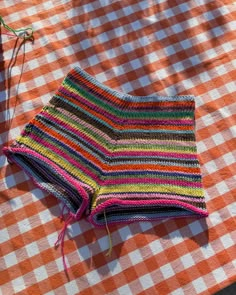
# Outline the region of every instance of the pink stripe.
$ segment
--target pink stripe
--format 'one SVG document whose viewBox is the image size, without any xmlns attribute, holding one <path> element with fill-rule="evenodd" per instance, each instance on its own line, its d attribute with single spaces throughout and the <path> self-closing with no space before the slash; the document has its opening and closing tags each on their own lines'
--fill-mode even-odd
<svg viewBox="0 0 236 295">
<path fill-rule="evenodd" d="M 113 185 L 132 184 L 137 184 L 146 183 L 158 185 L 161 184 L 167 184 L 181 186 L 185 187 L 200 188 L 202 187 L 202 184 L 197 182 L 191 182 L 178 180 L 151 178 L 124 178 L 126 179 L 121 178 L 117 178 L 115 179 L 108 179 L 103 181 L 103 185 Z M 171 191 L 171 188 L 168 189 Z"/>
<path fill-rule="evenodd" d="M 203 198 L 199 197 L 195 198 L 191 197 L 186 197 L 175 195 L 168 194 L 148 193 L 127 193 L 119 194 L 115 193 L 117 194 L 111 194 L 101 195 L 97 198 L 97 202 L 103 201 L 101 202 L 111 199 L 115 197 L 118 199 L 123 199 L 136 198 L 137 200 L 138 201 L 143 199 L 144 200 L 153 198 L 165 200 L 165 199 L 169 199 L 186 201 L 190 201 L 200 203 L 204 203 L 204 202 Z"/>
</svg>

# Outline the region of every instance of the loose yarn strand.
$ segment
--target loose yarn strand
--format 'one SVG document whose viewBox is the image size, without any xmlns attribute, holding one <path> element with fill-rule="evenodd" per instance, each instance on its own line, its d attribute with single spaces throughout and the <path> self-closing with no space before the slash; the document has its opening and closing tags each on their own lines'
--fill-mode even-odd
<svg viewBox="0 0 236 295">
<path fill-rule="evenodd" d="M 4 21 L 1 15 L 0 17 L 0 22 L 6 30 L 10 31 L 11 32 L 17 37 L 24 38 L 22 39 L 27 40 L 33 38 L 33 35 L 34 31 L 32 27 L 23 28 L 19 29 L 14 29 L 7 25 Z M 6 35 L 8 35 L 13 36 L 12 34 L 6 33 Z"/>
<path fill-rule="evenodd" d="M 106 256 L 111 256 L 113 246 L 112 243 L 111 235 L 108 225 L 106 215 L 105 208 L 104 210 L 104 216 L 106 228 L 108 236 L 109 244 L 109 249 L 107 253 L 106 252 Z"/>
<path fill-rule="evenodd" d="M 64 242 L 66 231 L 69 225 L 73 219 L 74 218 L 73 215 L 70 214 L 66 221 L 65 222 L 63 227 L 61 231 L 58 236 L 58 238 L 55 243 L 54 246 L 56 247 L 60 245 L 61 247 L 61 251 L 63 263 L 65 271 L 67 272 L 68 268 L 66 263 L 64 249 Z"/>
</svg>

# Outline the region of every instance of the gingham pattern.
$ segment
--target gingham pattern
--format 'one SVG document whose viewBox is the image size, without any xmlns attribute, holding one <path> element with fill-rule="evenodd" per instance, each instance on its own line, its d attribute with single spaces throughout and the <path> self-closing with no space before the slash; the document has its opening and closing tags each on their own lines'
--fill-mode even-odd
<svg viewBox="0 0 236 295">
<path fill-rule="evenodd" d="M 0 154 L 1 177 L 0 184 L 0 254 L 0 294 L 83 294 L 170 294 L 174 295 L 189 294 L 212 294 L 235 281 L 236 254 L 235 247 L 236 234 L 235 175 L 236 168 L 235 137 L 235 62 L 233 49 L 235 45 L 235 7 L 232 1 L 181 1 L 104 1 L 70 1 L 66 0 L 36 1 L 34 6 L 30 1 L 2 0 L 0 13 L 8 25 L 17 28 L 33 25 L 35 38 L 34 43 L 27 42 L 19 48 L 20 40 L 2 34 L 0 45 L 0 88 L 0 115 L 1 145 L 9 145 L 25 125 L 48 101 L 68 71 L 74 66 L 78 65 L 102 82 L 115 89 L 136 95 L 149 95 L 157 92 L 163 95 L 196 94 L 196 119 L 197 143 L 209 216 L 207 219 L 184 219 L 137 223 L 124 226 L 114 226 L 110 228 L 113 244 L 113 252 L 111 258 L 104 256 L 109 245 L 106 230 L 95 230 L 84 220 L 72 223 L 65 239 L 65 253 L 69 269 L 70 281 L 64 273 L 60 250 L 54 250 L 54 243 L 63 225 L 59 218 L 61 206 L 55 198 L 37 189 L 23 172 L 14 165 L 8 165 L 5 156 Z"/>
</svg>

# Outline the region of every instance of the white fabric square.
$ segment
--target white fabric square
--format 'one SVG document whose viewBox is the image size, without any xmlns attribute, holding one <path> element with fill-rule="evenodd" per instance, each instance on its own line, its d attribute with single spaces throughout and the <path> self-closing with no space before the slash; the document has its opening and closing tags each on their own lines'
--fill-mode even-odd
<svg viewBox="0 0 236 295">
<path fill-rule="evenodd" d="M 55 264 L 56 262 L 58 272 L 64 271 L 65 270 L 64 267 L 61 255 L 59 258 L 55 260 Z M 65 255 L 65 260 L 67 265 L 68 265 L 68 261 L 66 256 Z M 58 252 L 60 249 L 57 249 Z M 55 240 L 54 241 L 55 243 Z"/>
<path fill-rule="evenodd" d="M 177 25 L 172 26 L 172 30 L 176 33 L 179 33 L 183 31 L 183 29 L 181 25 L 179 24 L 175 24 Z"/>
<path fill-rule="evenodd" d="M 12 211 L 18 210 L 19 209 L 25 206 L 24 205 L 22 202 L 21 197 L 17 197 L 13 199 L 11 199 L 10 198 L 9 203 L 11 207 Z"/>
<path fill-rule="evenodd" d="M 213 117 L 209 114 L 206 115 L 201 117 L 202 122 L 203 121 L 205 126 L 209 126 L 215 123 L 215 121 Z"/>
<path fill-rule="evenodd" d="M 217 67 L 216 70 L 219 75 L 222 75 L 227 74 L 227 70 L 225 66 L 223 65 L 221 65 Z"/>
<path fill-rule="evenodd" d="M 133 47 L 131 43 L 124 43 L 126 44 L 122 44 L 122 49 L 125 51 L 123 52 L 129 53 L 127 52 L 133 51 L 134 48 Z"/>
<path fill-rule="evenodd" d="M 182 62 L 178 62 L 176 63 L 175 63 L 172 65 L 174 68 L 176 72 L 180 72 L 184 70 L 185 68 Z"/>
<path fill-rule="evenodd" d="M 203 279 L 204 278 L 199 278 L 193 281 L 192 282 L 193 285 L 197 293 L 197 294 L 206 290 L 207 290 L 207 287 Z"/>
<path fill-rule="evenodd" d="M 138 30 L 142 28 L 142 23 L 141 25 L 140 21 L 136 20 L 138 21 L 136 21 L 132 23 L 131 24 L 132 28 L 134 29 L 132 30 Z"/>
<path fill-rule="evenodd" d="M 83 261 L 91 257 L 91 252 L 88 246 L 86 244 L 85 246 L 78 248 L 77 251 L 79 258 L 80 261 Z M 99 243 L 99 240 L 98 241 Z"/>
<path fill-rule="evenodd" d="M 174 291 L 169 294 L 171 295 L 185 295 L 183 288 L 179 288 Z"/>
<path fill-rule="evenodd" d="M 232 216 L 236 216 L 236 203 L 235 202 L 233 203 L 228 205 L 227 208 L 230 213 Z M 235 176 L 234 178 L 236 178 Z"/>
<path fill-rule="evenodd" d="M 107 57 L 110 59 L 115 58 L 117 55 L 114 49 L 110 49 L 106 51 Z"/>
<path fill-rule="evenodd" d="M 0 242 L 3 243 L 9 240 L 10 238 L 7 228 L 3 228 L 5 229 L 0 229 Z"/>
<path fill-rule="evenodd" d="M 209 37 L 208 36 L 204 31 L 203 33 L 199 33 L 201 34 L 196 35 L 196 37 L 199 41 L 201 43 L 208 41 Z"/>
<path fill-rule="evenodd" d="M 221 223 L 222 223 L 222 219 L 219 212 L 215 211 L 216 212 L 212 212 L 210 215 L 210 220 L 212 224 L 213 225 L 215 226 Z"/>
<path fill-rule="evenodd" d="M 64 78 L 64 72 L 60 69 L 56 69 L 58 70 L 54 70 L 52 73 L 53 77 L 56 79 Z"/>
<path fill-rule="evenodd" d="M 120 295 L 127 295 L 132 294 L 132 293 L 131 289 L 130 289 L 128 284 L 127 284 L 125 285 L 124 285 L 117 289 L 117 293 Z"/>
<path fill-rule="evenodd" d="M 126 35 L 126 33 L 125 29 L 121 26 L 119 27 L 118 27 L 114 29 L 115 33 L 115 37 L 116 35 L 117 37 Z"/>
<path fill-rule="evenodd" d="M 167 9 L 163 11 L 165 15 L 165 16 L 169 18 L 169 17 L 173 17 L 174 16 L 173 9 L 169 8 L 171 9 Z"/>
<path fill-rule="evenodd" d="M 139 250 L 137 250 L 139 249 L 135 250 L 128 254 L 129 257 L 132 263 L 132 265 L 138 264 L 139 262 L 143 261 L 143 258 Z"/>
<path fill-rule="evenodd" d="M 207 58 L 212 59 L 216 57 L 217 56 L 217 52 L 213 49 L 209 49 L 205 51 L 205 54 L 209 57 Z"/>
<path fill-rule="evenodd" d="M 107 81 L 107 78 L 105 73 L 102 72 L 98 74 L 97 73 L 96 78 L 97 80 L 103 83 L 103 82 Z"/>
<path fill-rule="evenodd" d="M 64 31 L 60 31 L 56 32 L 56 34 L 58 41 L 65 39 L 67 36 L 68 38 L 68 33 L 67 33 Z"/>
<path fill-rule="evenodd" d="M 90 23 L 93 28 L 100 26 L 101 26 L 101 23 L 99 18 L 90 18 L 89 21 L 90 19 Z"/>
<path fill-rule="evenodd" d="M 167 36 L 164 30 L 160 30 L 160 31 L 155 32 L 155 36 L 156 36 L 158 40 L 161 40 L 167 37 Z"/>
<path fill-rule="evenodd" d="M 17 264 L 18 262 L 17 258 L 15 254 L 15 252 L 11 252 L 8 254 L 3 256 L 7 269 L 8 268 L 12 266 Z"/>
<path fill-rule="evenodd" d="M 108 21 L 113 21 L 117 19 L 117 14 L 115 12 L 111 12 L 107 14 L 106 13 L 106 17 L 110 20 Z"/>
<path fill-rule="evenodd" d="M 220 110 L 220 113 L 224 119 L 225 118 L 230 117 L 232 114 L 228 107 L 226 105 L 224 108 L 223 106 Z"/>
<path fill-rule="evenodd" d="M 71 223 L 69 228 L 67 229 L 69 229 L 70 237 L 74 238 L 74 237 L 78 236 L 82 233 L 81 228 L 79 222 L 73 222 L 75 223 Z"/>
<path fill-rule="evenodd" d="M 170 45 L 166 47 L 165 46 L 164 50 L 167 56 L 170 56 L 176 54 L 176 52 L 175 48 L 171 45 Z"/>
<path fill-rule="evenodd" d="M 88 57 L 88 60 L 91 66 L 95 65 L 101 62 L 99 60 L 97 56 L 98 55 L 93 55 L 90 57 Z"/>
<path fill-rule="evenodd" d="M 186 40 L 180 41 L 181 46 L 185 49 L 191 48 L 192 46 L 192 44 L 190 40 L 188 39 L 184 39 Z"/>
<path fill-rule="evenodd" d="M 218 90 L 216 89 L 212 89 L 214 90 L 210 90 L 208 93 L 213 100 L 220 98 L 222 96 Z"/>
<path fill-rule="evenodd" d="M 83 7 L 85 12 L 90 12 L 94 10 L 94 6 L 93 8 L 92 4 L 88 3 L 87 5 L 87 3 L 83 5 Z"/>
<path fill-rule="evenodd" d="M 169 235 L 168 235 L 173 245 L 176 245 L 182 242 L 183 240 L 183 238 L 179 230 L 177 230 L 170 232 Z"/>
<path fill-rule="evenodd" d="M 190 9 L 187 3 L 181 3 L 183 4 L 178 4 L 178 7 L 181 11 L 182 12 L 190 11 L 188 10 Z"/>
<path fill-rule="evenodd" d="M 150 40 L 145 36 L 141 37 L 143 38 L 139 38 L 139 42 L 140 42 L 142 46 L 148 46 L 146 45 L 150 44 Z"/>
<path fill-rule="evenodd" d="M 48 274 L 46 269 L 45 266 L 41 266 L 33 270 L 35 277 L 37 281 L 38 282 L 43 280 L 47 278 L 48 278 Z"/>
<path fill-rule="evenodd" d="M 203 17 L 207 20 L 209 21 L 214 19 L 215 18 L 211 11 L 206 11 L 208 12 L 203 13 Z"/>
<path fill-rule="evenodd" d="M 220 267 L 212 271 L 212 273 L 215 279 L 218 284 L 226 280 L 227 280 L 227 276 L 226 275 L 223 267 Z"/>
<path fill-rule="evenodd" d="M 14 289 L 15 293 L 22 291 L 26 287 L 25 284 L 24 280 L 22 276 L 19 277 L 11 281 L 11 283 Z"/>
<path fill-rule="evenodd" d="M 156 240 L 154 241 L 149 244 L 149 248 L 150 248 L 153 255 L 155 255 L 162 252 L 164 250 L 160 241 L 158 240 Z"/>
<path fill-rule="evenodd" d="M 189 79 L 185 80 L 182 81 L 182 82 L 185 88 L 186 89 L 190 89 L 194 87 L 194 86 L 193 82 Z"/>
<path fill-rule="evenodd" d="M 26 232 L 31 230 L 31 226 L 29 221 L 26 217 L 26 219 L 22 220 L 17 223 L 17 225 L 19 229 L 19 230 L 22 234 Z"/>
<path fill-rule="evenodd" d="M 36 242 L 32 242 L 32 243 L 25 245 L 25 248 L 29 257 L 35 256 L 36 255 L 40 253 L 38 246 Z"/>
<path fill-rule="evenodd" d="M 123 9 L 122 10 L 125 16 L 126 15 L 127 16 L 135 12 L 134 11 L 132 8 L 132 6 L 127 6 Z"/>
<path fill-rule="evenodd" d="M 226 164 L 229 165 L 230 165 L 236 162 L 236 160 L 234 156 L 231 152 L 226 153 L 228 154 L 223 155 L 223 158 Z"/>
<path fill-rule="evenodd" d="M 159 69 L 158 72 L 158 76 L 159 76 L 163 79 L 169 76 L 168 75 L 168 74 L 166 70 L 164 69 Z"/>
<path fill-rule="evenodd" d="M 221 195 L 229 191 L 230 191 L 230 190 L 225 181 L 222 181 L 218 183 L 217 182 L 216 187 L 217 189 L 220 195 Z"/>
<path fill-rule="evenodd" d="M 192 254 L 187 254 L 181 257 L 180 258 L 181 261 L 184 266 L 185 269 L 190 267 L 194 265 L 195 263 L 191 255 Z"/>
<path fill-rule="evenodd" d="M 137 69 L 142 67 L 142 65 L 139 59 L 135 59 L 131 61 L 130 62 L 130 63 L 133 69 Z"/>
<path fill-rule="evenodd" d="M 150 80 L 148 76 L 144 76 L 138 79 L 142 87 L 144 87 L 151 84 Z"/>
<path fill-rule="evenodd" d="M 188 226 L 191 231 L 193 235 L 193 236 L 197 236 L 196 235 L 203 232 L 203 229 L 200 221 L 197 220 L 193 222 L 188 225 Z"/>
<path fill-rule="evenodd" d="M 99 34 L 97 37 L 101 43 L 103 43 L 109 41 L 109 38 L 106 32 L 102 32 L 104 33 Z M 90 44 L 91 45 L 87 47 L 89 47 L 92 45 Z M 88 40 L 87 38 L 86 40 Z M 88 44 L 88 41 L 87 42 Z"/>
<path fill-rule="evenodd" d="M 220 237 L 220 239 L 223 245 L 224 245 L 224 249 L 226 249 L 234 245 L 235 243 L 236 242 L 232 240 L 234 239 L 232 239 L 230 234 L 225 234 L 224 236 Z"/>
<path fill-rule="evenodd" d="M 139 277 L 139 282 L 141 283 L 143 290 L 147 289 L 155 285 L 154 284 L 154 283 L 151 276 L 148 274 L 145 275 L 141 277 Z"/>
<path fill-rule="evenodd" d="M 233 93 L 235 91 L 236 83 L 236 82 L 232 82 L 225 84 L 225 86 L 230 93 Z"/>
<path fill-rule="evenodd" d="M 52 215 L 48 209 L 45 210 L 40 212 L 39 211 L 38 215 L 40 219 L 42 224 L 44 224 L 52 220 Z"/>
<path fill-rule="evenodd" d="M 201 248 L 202 256 L 203 254 L 204 259 L 207 259 L 215 255 L 215 251 L 214 250 L 210 244 L 207 244 L 207 245 Z"/>
<path fill-rule="evenodd" d="M 226 53 L 234 50 L 234 48 L 231 43 L 227 42 L 221 45 L 221 46 Z"/>
<path fill-rule="evenodd" d="M 217 146 L 222 144 L 226 141 L 225 140 L 221 133 L 217 133 L 213 135 L 212 138 L 212 139 L 216 145 Z"/>
<path fill-rule="evenodd" d="M 112 276 L 113 276 L 123 271 L 124 268 L 121 267 L 121 265 L 118 260 L 114 260 L 110 262 L 107 265 L 110 271 Z"/>
<path fill-rule="evenodd" d="M 175 274 L 173 269 L 171 265 L 172 264 L 167 263 L 169 264 L 165 264 L 164 266 L 160 267 L 160 269 L 165 280 L 166 279 L 167 279 L 171 277 Z"/>
<path fill-rule="evenodd" d="M 199 152 L 200 153 L 204 152 L 209 149 L 205 144 L 203 141 L 201 141 L 197 143 L 197 149 Z"/>
<path fill-rule="evenodd" d="M 86 273 L 88 274 L 85 275 L 90 285 L 94 285 L 100 282 L 101 280 L 99 273 L 97 270 L 97 269 L 94 270 Z"/>
<path fill-rule="evenodd" d="M 191 18 L 187 20 L 188 26 L 190 27 L 194 27 L 199 25 L 199 23 L 196 18 Z"/>
<path fill-rule="evenodd" d="M 201 64 L 201 60 L 200 60 L 198 55 L 193 55 L 195 56 L 192 56 L 188 59 L 191 61 L 192 65 L 195 65 L 193 66 L 200 64 Z"/>
<path fill-rule="evenodd" d="M 79 291 L 78 285 L 74 279 L 73 281 L 69 282 L 65 284 L 64 283 L 64 288 L 65 288 L 67 292 L 66 294 L 73 295 L 78 293 Z"/>
<path fill-rule="evenodd" d="M 211 80 L 212 79 L 208 73 L 206 72 L 201 72 L 203 73 L 199 74 L 199 77 L 202 83 L 205 83 Z M 200 62 L 201 64 L 201 61 Z"/>
<path fill-rule="evenodd" d="M 159 60 L 159 58 L 156 53 L 153 52 L 153 53 L 148 54 L 147 57 L 151 64 L 152 63 L 153 63 Z"/>
</svg>

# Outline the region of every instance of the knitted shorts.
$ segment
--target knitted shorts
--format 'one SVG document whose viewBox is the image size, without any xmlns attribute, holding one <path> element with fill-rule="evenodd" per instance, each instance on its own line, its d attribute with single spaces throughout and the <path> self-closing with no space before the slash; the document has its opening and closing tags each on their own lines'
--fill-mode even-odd
<svg viewBox="0 0 236 295">
<path fill-rule="evenodd" d="M 84 214 L 93 225 L 101 226 L 114 223 L 150 220 L 161 218 L 188 216 L 207 216 L 202 185 L 201 176 L 195 141 L 195 135 L 194 112 L 195 104 L 193 96 L 179 96 L 167 97 L 154 95 L 150 96 L 134 96 L 115 91 L 98 81 L 80 68 L 76 67 L 70 71 L 57 91 L 46 106 L 26 125 L 22 133 L 10 147 L 5 147 L 4 151 L 10 162 L 14 162 L 24 169 L 39 187 L 49 192 L 61 200 L 67 207 L 73 216 L 79 220 Z"/>
</svg>

